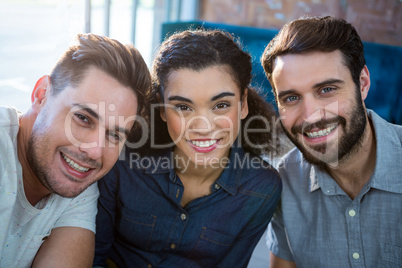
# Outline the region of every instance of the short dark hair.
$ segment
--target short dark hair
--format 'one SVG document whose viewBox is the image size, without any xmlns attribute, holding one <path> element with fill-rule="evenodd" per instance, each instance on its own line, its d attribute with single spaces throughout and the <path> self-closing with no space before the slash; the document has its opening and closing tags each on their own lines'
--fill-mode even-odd
<svg viewBox="0 0 402 268">
<path fill-rule="evenodd" d="M 342 54 L 344 63 L 349 70 L 353 80 L 357 87 L 360 88 L 360 74 L 365 65 L 365 61 L 363 49 L 363 44 L 355 28 L 349 23 L 342 19 L 331 16 L 323 17 L 303 17 L 286 24 L 267 46 L 262 56 L 261 61 L 267 77 L 271 84 L 273 91 L 276 97 L 276 91 L 275 86 L 272 80 L 272 75 L 275 59 L 279 56 L 289 54 L 301 54 L 310 53 L 315 51 L 328 52 L 332 52 L 339 49 Z"/>
<path fill-rule="evenodd" d="M 177 70 L 184 69 L 188 69 L 199 71 L 212 66 L 225 66 L 236 84 L 240 90 L 240 96 L 242 100 L 247 89 L 247 100 L 249 112 L 247 117 L 241 121 L 242 131 L 246 125 L 248 129 L 256 129 L 260 130 L 266 128 L 266 122 L 276 121 L 277 115 L 273 106 L 265 101 L 254 89 L 249 86 L 252 78 L 252 73 L 251 56 L 241 48 L 241 44 L 230 34 L 222 30 L 212 30 L 200 29 L 198 30 L 187 30 L 173 34 L 162 43 L 156 56 L 153 62 L 152 73 L 152 87 L 149 103 L 154 104 L 160 103 L 158 96 L 163 96 L 163 90 L 167 83 L 171 73 Z M 241 144 L 245 150 L 254 154 L 259 155 L 263 153 L 275 153 L 277 150 L 277 143 L 272 140 L 276 136 L 271 133 L 255 131 L 246 143 L 245 135 L 241 135 Z M 154 125 L 155 133 L 158 133 L 155 141 L 159 144 L 165 144 L 173 142 L 169 136 L 166 123 L 156 116 Z M 265 118 L 267 121 L 259 120 L 254 120 L 256 117 Z M 250 118 L 250 122 L 246 121 Z"/>
<path fill-rule="evenodd" d="M 150 88 L 151 80 L 149 71 L 147 66 L 141 55 L 135 47 L 131 44 L 125 45 L 116 40 L 103 36 L 92 34 L 77 34 L 77 44 L 70 46 L 66 52 L 62 56 L 54 67 L 50 75 L 50 81 L 53 95 L 57 95 L 61 91 L 69 86 L 77 86 L 83 79 L 88 69 L 95 67 L 105 72 L 125 86 L 130 87 L 136 95 L 138 102 L 137 114 L 140 114 L 143 110 L 146 95 Z"/>
</svg>

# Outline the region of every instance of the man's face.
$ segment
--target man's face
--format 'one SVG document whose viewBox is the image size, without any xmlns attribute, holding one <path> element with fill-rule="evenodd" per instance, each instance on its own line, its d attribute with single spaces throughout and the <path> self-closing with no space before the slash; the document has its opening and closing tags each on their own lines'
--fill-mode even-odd
<svg viewBox="0 0 402 268">
<path fill-rule="evenodd" d="M 368 71 L 365 67 L 360 78 L 361 88 L 357 90 L 348 68 L 343 64 L 340 50 L 328 53 L 320 52 L 298 55 L 289 55 L 281 56 L 276 59 L 273 74 L 273 80 L 276 90 L 277 102 L 282 124 L 286 133 L 291 140 L 300 150 L 309 162 L 324 167 L 330 165 L 334 167 L 339 161 L 358 149 L 361 143 L 366 123 L 366 116 L 363 101 L 367 94 L 369 83 Z M 360 90 L 364 87 L 364 95 Z"/>
<path fill-rule="evenodd" d="M 137 99 L 133 90 L 121 84 L 115 79 L 98 69 L 92 68 L 86 72 L 85 77 L 78 87 L 67 87 L 55 96 L 51 95 L 45 99 L 34 124 L 28 146 L 28 161 L 31 167 L 43 185 L 50 191 L 65 197 L 75 197 L 108 172 L 116 162 L 126 139 L 126 135 L 133 125 L 137 107 Z"/>
</svg>

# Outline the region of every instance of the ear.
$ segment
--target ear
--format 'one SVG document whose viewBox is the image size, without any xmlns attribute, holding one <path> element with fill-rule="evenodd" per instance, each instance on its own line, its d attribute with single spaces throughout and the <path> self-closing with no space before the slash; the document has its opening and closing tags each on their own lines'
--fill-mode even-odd
<svg viewBox="0 0 402 268">
<path fill-rule="evenodd" d="M 50 77 L 47 75 L 45 75 L 40 78 L 35 85 L 35 86 L 32 92 L 31 99 L 32 105 L 41 105 L 45 102 L 48 89 L 50 86 Z"/>
<path fill-rule="evenodd" d="M 365 65 L 361 72 L 360 77 L 360 88 L 362 100 L 363 102 L 366 98 L 370 87 L 370 75 L 367 66 Z"/>
<path fill-rule="evenodd" d="M 161 118 L 164 122 L 168 121 L 166 119 L 165 108 L 162 106 L 160 110 L 160 116 Z"/>
<path fill-rule="evenodd" d="M 159 93 L 157 93 L 156 96 L 158 101 L 161 105 L 160 108 L 161 106 L 160 111 L 160 116 L 163 121 L 166 122 L 166 118 L 165 109 Z"/>
<path fill-rule="evenodd" d="M 248 113 L 248 89 L 246 88 L 242 99 L 241 102 L 241 119 L 243 119 L 247 117 Z"/>
</svg>

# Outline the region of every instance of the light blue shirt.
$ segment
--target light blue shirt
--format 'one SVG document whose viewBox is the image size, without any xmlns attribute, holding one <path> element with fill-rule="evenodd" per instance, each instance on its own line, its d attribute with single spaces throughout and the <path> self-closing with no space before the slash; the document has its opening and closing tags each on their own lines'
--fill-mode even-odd
<svg viewBox="0 0 402 268">
<path fill-rule="evenodd" d="M 377 145 L 376 167 L 369 181 L 353 201 L 338 185 L 328 173 L 306 161 L 299 150 L 295 148 L 285 157 L 279 165 L 279 172 L 283 181 L 283 189 L 281 203 L 268 228 L 267 239 L 268 248 L 277 256 L 283 259 L 296 262 L 298 268 L 305 267 L 402 267 L 402 126 L 394 125 L 385 121 L 372 111 L 368 109 L 368 114 L 374 126 Z"/>
</svg>

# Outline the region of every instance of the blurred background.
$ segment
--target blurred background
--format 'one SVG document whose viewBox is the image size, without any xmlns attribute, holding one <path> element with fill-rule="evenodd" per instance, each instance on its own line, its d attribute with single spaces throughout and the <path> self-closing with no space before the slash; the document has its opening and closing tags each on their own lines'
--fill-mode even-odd
<svg viewBox="0 0 402 268">
<path fill-rule="evenodd" d="M 57 60 L 70 44 L 77 33 L 90 32 L 108 36 L 124 43 L 133 43 L 141 53 L 150 67 L 153 55 L 162 39 L 162 24 L 168 22 L 193 21 L 204 21 L 261 28 L 278 29 L 286 23 L 303 15 L 333 15 L 344 18 L 355 26 L 361 37 L 365 41 L 402 47 L 402 0 L 0 0 L 0 105 L 13 106 L 24 112 L 30 107 L 30 94 L 37 80 L 42 76 L 49 73 Z M 268 267 L 268 251 L 262 238 L 256 249 L 249 266 L 255 268 Z"/>
</svg>

